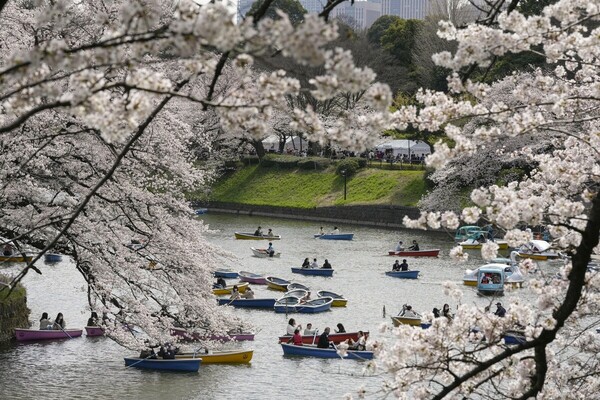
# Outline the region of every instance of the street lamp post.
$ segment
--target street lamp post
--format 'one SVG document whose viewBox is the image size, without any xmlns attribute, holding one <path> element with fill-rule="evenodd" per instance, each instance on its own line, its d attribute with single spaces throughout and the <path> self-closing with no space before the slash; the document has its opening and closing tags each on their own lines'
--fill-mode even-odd
<svg viewBox="0 0 600 400">
<path fill-rule="evenodd" d="M 341 173 L 344 178 L 344 200 L 346 200 L 347 194 L 347 188 L 346 181 L 347 183 L 346 172 L 348 172 L 344 169 L 345 170 L 341 170 Z"/>
</svg>

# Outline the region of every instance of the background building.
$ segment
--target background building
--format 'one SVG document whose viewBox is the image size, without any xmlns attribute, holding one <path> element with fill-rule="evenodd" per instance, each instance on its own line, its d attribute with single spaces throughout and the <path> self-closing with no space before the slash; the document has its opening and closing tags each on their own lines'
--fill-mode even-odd
<svg viewBox="0 0 600 400">
<path fill-rule="evenodd" d="M 348 23 L 356 29 L 367 29 L 382 15 L 381 10 L 381 4 L 369 1 L 355 1 L 352 6 L 349 2 L 341 4 L 334 9 L 331 14 L 332 17 L 341 19 Z"/>
<path fill-rule="evenodd" d="M 427 16 L 428 6 L 428 0 L 382 0 L 382 15 L 395 15 L 403 19 L 423 19 Z"/>
</svg>

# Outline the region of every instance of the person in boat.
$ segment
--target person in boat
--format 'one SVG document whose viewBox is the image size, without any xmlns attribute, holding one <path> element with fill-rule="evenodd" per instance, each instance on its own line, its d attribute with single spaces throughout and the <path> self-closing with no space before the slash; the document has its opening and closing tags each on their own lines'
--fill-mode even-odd
<svg viewBox="0 0 600 400">
<path fill-rule="evenodd" d="M 303 333 L 303 335 L 313 335 L 315 334 L 317 330 L 315 328 L 313 331 L 312 327 L 312 323 L 307 323 L 306 327 Z"/>
<path fill-rule="evenodd" d="M 403 243 L 402 241 L 399 241 L 396 247 L 395 251 L 398 252 L 399 252 L 404 250 Z"/>
<path fill-rule="evenodd" d="M 294 318 L 290 318 L 286 329 L 286 334 L 289 335 L 293 335 L 296 329 L 301 329 L 301 325 L 296 325 L 296 322 Z"/>
<path fill-rule="evenodd" d="M 347 339 L 350 341 L 348 349 L 351 350 L 355 350 L 362 351 L 366 350 L 366 338 L 363 332 L 364 331 L 359 330 L 358 333 L 358 337 L 356 341 L 355 341 L 351 339 Z"/>
<path fill-rule="evenodd" d="M 42 330 L 47 330 L 52 329 L 53 323 L 49 318 L 47 312 L 43 312 L 40 320 L 40 324 L 39 329 Z"/>
<path fill-rule="evenodd" d="M 12 256 L 14 252 L 15 248 L 14 247 L 11 243 L 5 243 L 3 247 L 3 255 L 6 256 Z"/>
<path fill-rule="evenodd" d="M 400 270 L 403 271 L 408 271 L 409 268 L 408 267 L 407 260 L 405 259 L 404 258 L 402 264 L 400 264 Z"/>
<path fill-rule="evenodd" d="M 246 299 L 254 299 L 255 297 L 255 295 L 252 289 L 248 286 L 246 289 L 246 291 L 241 296 L 241 298 Z"/>
<path fill-rule="evenodd" d="M 321 225 L 319 232 L 319 235 L 325 235 L 324 229 Z"/>
<path fill-rule="evenodd" d="M 312 264 L 311 262 L 310 268 L 316 269 L 319 268 L 317 261 L 316 257 L 315 259 L 314 257 Z"/>
<path fill-rule="evenodd" d="M 157 359 L 158 357 L 156 353 L 153 348 L 149 347 L 151 348 L 141 350 L 139 358 L 144 359 Z"/>
<path fill-rule="evenodd" d="M 434 307 L 432 313 L 433 313 L 433 317 L 435 318 L 439 318 L 441 317 L 439 309 L 438 309 Z"/>
<path fill-rule="evenodd" d="M 308 292 L 301 298 L 300 298 L 299 302 L 300 304 L 304 304 L 311 300 L 311 293 L 310 291 L 306 291 Z"/>
<path fill-rule="evenodd" d="M 52 326 L 52 329 L 57 330 L 64 330 L 66 327 L 66 323 L 64 320 L 63 315 L 62 313 L 58 313 L 56 318 Z"/>
<path fill-rule="evenodd" d="M 487 284 L 491 283 L 491 282 L 490 278 L 488 274 L 484 274 L 481 279 L 481 284 Z"/>
<path fill-rule="evenodd" d="M 166 343 L 165 345 L 160 347 L 160 349 L 158 353 L 158 356 L 162 357 L 164 359 L 175 359 L 175 355 L 177 354 L 178 350 L 179 349 L 175 347 L 170 343 Z"/>
<path fill-rule="evenodd" d="M 329 338 L 330 328 L 326 327 L 323 332 L 319 337 L 318 343 L 317 346 L 319 348 L 329 348 L 330 346 Z"/>
<path fill-rule="evenodd" d="M 86 327 L 87 326 L 98 326 L 98 323 L 99 319 L 97 314 L 94 310 L 93 312 L 92 310 L 90 318 L 88 319 Z"/>
<path fill-rule="evenodd" d="M 346 333 L 345 326 L 344 328 L 343 324 L 339 323 L 336 325 L 337 329 L 335 329 L 335 332 L 338 333 Z"/>
<path fill-rule="evenodd" d="M 237 285 L 234 285 L 232 289 L 232 294 L 231 292 L 230 300 L 236 300 L 241 298 Z"/>
<path fill-rule="evenodd" d="M 337 226 L 336 226 L 331 233 L 333 235 L 338 235 L 340 232 Z"/>
<path fill-rule="evenodd" d="M 309 258 L 305 258 L 304 262 L 302 264 L 301 268 L 310 268 L 310 263 Z"/>
<path fill-rule="evenodd" d="M 268 231 L 267 236 L 274 236 L 274 234 L 271 228 L 269 228 Z"/>
<path fill-rule="evenodd" d="M 442 316 L 446 317 L 448 320 L 452 320 L 453 318 L 453 316 L 450 310 L 450 307 L 447 303 L 443 305 L 442 314 Z"/>
<path fill-rule="evenodd" d="M 399 260 L 395 260 L 394 264 L 392 266 L 392 271 L 400 271 L 401 266 L 400 265 Z"/>
<path fill-rule="evenodd" d="M 332 267 L 330 263 L 329 264 L 328 259 L 325 259 L 324 263 L 321 268 L 324 269 L 332 269 Z"/>
<path fill-rule="evenodd" d="M 228 285 L 223 277 L 218 277 L 216 282 L 214 286 L 216 287 L 214 288 L 224 288 Z"/>
<path fill-rule="evenodd" d="M 486 238 L 485 238 L 483 233 L 480 233 L 478 237 L 477 238 L 477 242 L 480 243 L 484 243 L 486 242 Z"/>
<path fill-rule="evenodd" d="M 414 240 L 413 239 L 412 244 L 408 249 L 408 250 L 415 251 L 419 251 L 419 246 L 416 240 Z"/>
<path fill-rule="evenodd" d="M 273 257 L 273 256 L 275 252 L 274 248 L 271 241 L 270 243 L 269 241 L 268 249 L 267 247 L 266 251 L 269 256 L 269 257 Z"/>
<path fill-rule="evenodd" d="M 254 236 L 263 236 L 263 232 L 262 231 L 261 226 L 258 226 L 257 230 L 254 232 Z"/>
<path fill-rule="evenodd" d="M 499 317 L 504 317 L 506 314 L 506 310 L 499 301 L 496 305 L 497 308 L 493 315 L 495 315 Z"/>
<path fill-rule="evenodd" d="M 406 305 L 401 312 L 400 312 L 398 316 L 410 318 L 417 318 L 418 316 L 418 314 L 413 310 L 411 305 Z"/>
<path fill-rule="evenodd" d="M 297 346 L 301 346 L 303 345 L 303 341 L 302 336 L 300 333 L 300 329 L 298 328 L 296 328 L 293 335 L 291 340 L 292 344 L 296 345 Z"/>
</svg>

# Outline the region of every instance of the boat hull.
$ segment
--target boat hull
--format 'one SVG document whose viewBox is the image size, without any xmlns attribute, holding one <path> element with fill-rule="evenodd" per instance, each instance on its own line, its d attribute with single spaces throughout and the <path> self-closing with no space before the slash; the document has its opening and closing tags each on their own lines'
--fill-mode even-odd
<svg viewBox="0 0 600 400">
<path fill-rule="evenodd" d="M 307 356 L 321 358 L 337 358 L 361 360 L 371 360 L 373 357 L 373 352 L 369 351 L 353 351 L 349 350 L 344 356 L 339 355 L 336 350 L 332 348 L 324 349 L 306 345 L 300 346 L 293 345 L 291 344 L 281 343 L 284 355 L 295 356 Z"/>
<path fill-rule="evenodd" d="M 260 236 L 256 236 L 252 233 L 235 232 L 234 234 L 236 239 L 241 240 L 281 240 L 281 235 L 269 236 L 264 235 Z"/>
<path fill-rule="evenodd" d="M 334 333 L 329 335 L 329 341 L 335 343 L 333 344 L 338 344 L 345 341 L 349 339 L 356 341 L 358 340 L 358 332 L 349 332 L 345 333 Z M 319 336 L 317 331 L 317 335 L 302 335 L 302 342 L 305 344 L 313 344 L 318 342 Z M 284 335 L 279 337 L 280 342 L 288 343 L 292 337 L 291 335 Z M 366 336 L 370 335 L 368 331 L 363 333 Z"/>
<path fill-rule="evenodd" d="M 482 243 L 468 243 L 464 242 L 459 245 L 464 249 L 469 249 L 467 250 L 474 249 L 481 249 L 482 247 Z M 495 241 L 495 242 L 500 250 L 505 250 L 509 248 L 508 243 L 505 241 Z"/>
<path fill-rule="evenodd" d="M 524 253 L 520 252 L 519 251 L 518 256 L 522 258 L 527 258 L 535 260 L 544 261 L 551 259 L 555 259 L 559 257 L 559 255 L 554 253 Z"/>
<path fill-rule="evenodd" d="M 279 291 L 287 291 L 287 287 L 292 282 L 282 279 L 270 277 L 266 277 L 267 284 L 268 288 Z"/>
<path fill-rule="evenodd" d="M 526 339 L 524 335 L 520 333 L 512 332 L 507 332 L 503 335 L 504 343 L 508 345 L 512 345 L 521 344 L 526 342 Z"/>
<path fill-rule="evenodd" d="M 315 234 L 314 237 L 323 240 L 353 240 L 353 233 L 349 233 L 347 234 L 325 234 L 321 235 L 319 234 Z"/>
<path fill-rule="evenodd" d="M 251 247 L 254 256 L 260 258 L 280 258 L 281 254 L 280 252 L 275 252 L 271 257 L 271 255 L 267 253 L 265 249 L 257 249 L 253 247 Z"/>
<path fill-rule="evenodd" d="M 231 294 L 233 289 L 233 285 L 229 285 L 225 288 L 213 289 L 213 294 L 218 295 L 222 295 Z M 244 293 L 249 285 L 247 282 L 243 282 L 245 283 L 236 284 L 239 293 Z"/>
<path fill-rule="evenodd" d="M 404 279 L 417 279 L 420 271 L 418 270 L 411 270 L 407 271 L 387 271 L 385 274 L 392 277 Z"/>
<path fill-rule="evenodd" d="M 92 337 L 97 336 L 104 336 L 104 328 L 97 326 L 85 326 L 86 336 Z"/>
<path fill-rule="evenodd" d="M 405 317 L 397 316 L 395 317 L 391 317 L 393 323 L 395 327 L 397 327 L 401 325 L 420 326 L 421 326 L 421 318 L 417 317 Z"/>
<path fill-rule="evenodd" d="M 62 261 L 62 255 L 53 253 L 45 253 L 44 256 L 44 261 L 47 263 L 56 263 Z"/>
<path fill-rule="evenodd" d="M 262 275 L 250 273 L 245 271 L 241 271 L 238 273 L 240 281 L 247 282 L 254 284 L 258 284 L 265 285 L 267 284 L 266 277 L 262 276 Z"/>
<path fill-rule="evenodd" d="M 409 250 L 399 251 L 389 251 L 387 255 L 394 256 L 417 257 L 438 257 L 439 255 L 440 249 L 428 249 L 430 250 L 425 250 L 413 251 Z"/>
<path fill-rule="evenodd" d="M 296 268 L 292 267 L 291 269 L 292 273 L 296 273 L 309 276 L 320 276 L 331 277 L 333 274 L 334 270 L 332 269 L 322 269 L 300 268 Z"/>
<path fill-rule="evenodd" d="M 238 273 L 234 271 L 226 270 L 218 270 L 214 272 L 214 276 L 218 278 L 219 277 L 221 277 L 225 279 L 234 279 L 238 278 Z"/>
<path fill-rule="evenodd" d="M 254 341 L 255 333 L 234 333 L 227 335 L 204 335 L 197 333 L 188 332 L 184 329 L 180 328 L 174 328 L 170 331 L 172 336 L 176 336 L 186 341 L 199 341 L 204 340 L 221 341 L 225 342 L 230 341 Z"/>
<path fill-rule="evenodd" d="M 33 258 L 32 256 L 24 256 L 16 255 L 10 256 L 0 255 L 0 262 L 31 262 Z"/>
<path fill-rule="evenodd" d="M 264 298 L 262 299 L 238 299 L 234 300 L 224 299 L 217 299 L 219 305 L 229 305 L 238 308 L 262 308 L 271 309 L 275 306 L 276 299 L 272 298 Z"/>
<path fill-rule="evenodd" d="M 243 350 L 241 351 L 219 351 L 206 354 L 201 352 L 197 353 L 185 353 L 176 355 L 176 359 L 202 358 L 202 364 L 237 364 L 250 363 L 253 357 L 253 350 Z"/>
<path fill-rule="evenodd" d="M 34 341 L 43 340 L 66 339 L 78 337 L 82 335 L 83 330 L 81 329 L 50 330 L 45 330 L 23 329 L 15 328 L 15 334 L 17 341 Z"/>
<path fill-rule="evenodd" d="M 153 359 L 131 358 L 124 358 L 126 367 L 154 370 L 176 371 L 187 372 L 196 372 L 199 370 L 202 360 L 201 358 L 189 359 Z"/>
<path fill-rule="evenodd" d="M 319 298 L 324 297 L 329 297 L 333 298 L 332 307 L 345 307 L 347 304 L 348 300 L 346 299 L 342 296 L 336 293 L 327 291 L 319 291 L 318 290 L 317 295 Z"/>
<path fill-rule="evenodd" d="M 467 286 L 476 287 L 477 285 L 477 280 L 475 279 L 463 279 L 463 284 Z"/>
</svg>

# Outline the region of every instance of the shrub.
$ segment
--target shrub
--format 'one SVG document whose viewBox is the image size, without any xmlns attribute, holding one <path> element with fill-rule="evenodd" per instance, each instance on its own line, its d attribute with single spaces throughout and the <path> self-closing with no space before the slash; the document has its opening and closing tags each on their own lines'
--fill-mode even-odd
<svg viewBox="0 0 600 400">
<path fill-rule="evenodd" d="M 266 154 L 261 161 L 261 165 L 264 167 L 275 167 L 283 169 L 292 169 L 297 167 L 298 162 L 299 158 L 295 156 L 286 155 L 270 154 Z"/>
<path fill-rule="evenodd" d="M 331 163 L 330 159 L 325 158 L 311 157 L 309 158 L 301 159 L 297 164 L 300 169 L 313 170 L 323 170 L 327 168 Z"/>
<path fill-rule="evenodd" d="M 357 161 L 353 159 L 346 159 L 339 162 L 336 171 L 337 174 L 342 175 L 341 171 L 345 170 L 346 172 L 346 176 L 350 176 L 354 175 L 359 168 L 359 165 Z"/>
<path fill-rule="evenodd" d="M 367 162 L 368 162 L 367 158 L 359 157 L 353 157 L 345 159 L 348 160 L 352 160 L 357 162 L 359 168 L 363 168 L 367 167 Z"/>
</svg>

